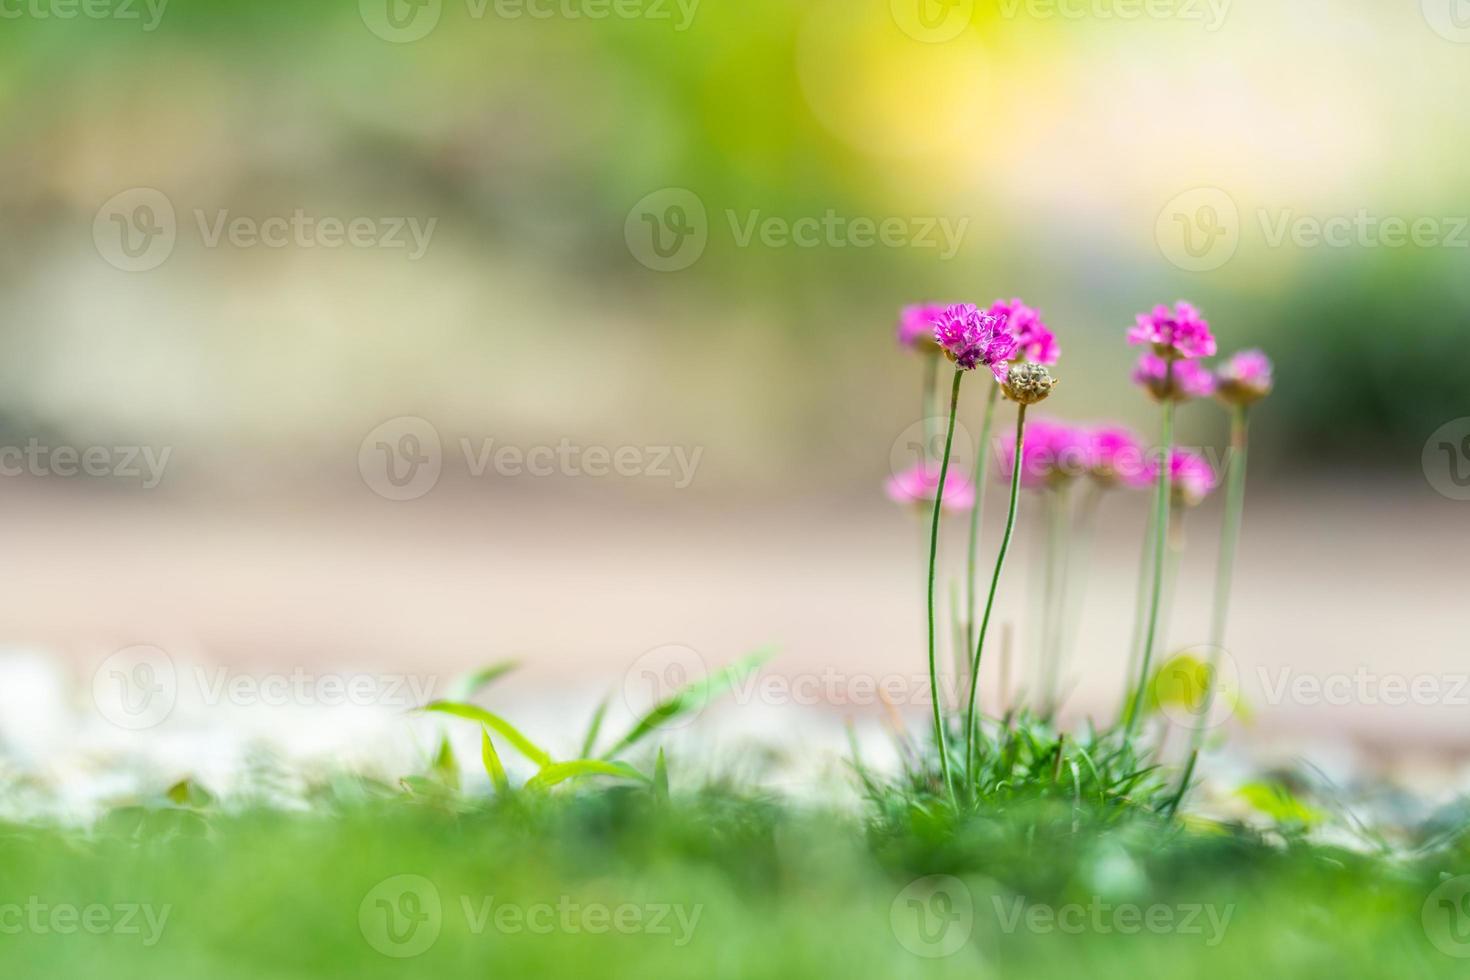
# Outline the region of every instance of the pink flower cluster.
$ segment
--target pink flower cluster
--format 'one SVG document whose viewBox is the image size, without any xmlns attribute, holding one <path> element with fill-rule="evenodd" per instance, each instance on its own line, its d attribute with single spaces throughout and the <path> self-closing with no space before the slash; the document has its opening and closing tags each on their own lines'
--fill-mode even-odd
<svg viewBox="0 0 1470 980">
<path fill-rule="evenodd" d="M 1023 442 L 1021 469 L 1021 485 L 1029 489 L 1060 487 L 1078 476 L 1090 476 L 1102 486 L 1146 487 L 1157 471 L 1141 441 L 1128 429 L 1118 425 L 1077 426 L 1044 417 L 1028 421 Z M 1014 472 L 1016 452 L 1014 435 L 1001 439 L 998 478 L 1009 483 Z"/>
<path fill-rule="evenodd" d="M 1004 361 L 1024 359 L 1047 365 L 1056 364 L 1060 353 L 1055 336 L 1042 320 L 1038 311 L 1016 298 L 997 301 L 985 312 L 970 304 L 945 305 L 935 304 L 917 304 L 904 307 L 900 313 L 897 334 L 899 345 L 920 350 L 938 343 L 961 366 L 973 367 L 982 362 L 995 371 L 995 365 Z M 980 334 L 988 317 L 990 329 L 1014 338 L 1016 347 L 1007 353 L 1004 347 L 991 347 L 992 341 L 982 341 Z M 1004 370 L 996 372 L 999 379 L 1004 377 Z M 941 327 L 946 332 L 942 338 L 939 333 Z"/>
<path fill-rule="evenodd" d="M 1006 377 L 1008 363 L 1016 356 L 1019 345 L 1017 338 L 1006 329 L 1003 319 L 987 312 L 982 312 L 972 304 L 956 304 L 944 308 L 934 326 L 934 339 L 960 369 L 971 370 L 982 365 L 990 369 L 999 382 Z"/>
<path fill-rule="evenodd" d="M 1057 364 L 1060 352 L 1055 336 L 1042 320 L 1037 310 L 1026 305 L 1018 297 L 1008 301 L 999 300 L 992 304 L 988 312 L 1003 321 L 1006 330 L 1016 338 L 1018 344 L 1017 359 L 1021 358 L 1045 365 Z"/>
<path fill-rule="evenodd" d="M 1191 304 L 1179 302 L 1173 311 L 1161 304 L 1151 313 L 1138 315 L 1136 325 L 1127 333 L 1130 344 L 1150 344 L 1153 350 L 1142 355 L 1132 374 L 1132 381 L 1147 391 L 1155 400 L 1181 402 L 1214 394 L 1227 403 L 1239 405 L 1248 404 L 1269 394 L 1272 386 L 1272 364 L 1260 350 L 1243 351 L 1231 357 L 1214 372 L 1198 363 L 1198 358 L 1214 356 L 1217 346 L 1208 324 Z"/>
<path fill-rule="evenodd" d="M 1164 305 L 1157 305 L 1152 312 L 1139 314 L 1135 325 L 1128 333 L 1129 344 L 1150 344 L 1158 356 L 1172 360 L 1214 356 L 1216 352 L 1216 343 L 1208 324 L 1190 303 L 1179 301 L 1173 310 Z"/>
<path fill-rule="evenodd" d="M 1198 505 L 1216 486 L 1216 471 L 1204 457 L 1186 450 L 1175 449 L 1170 458 L 1170 475 L 1173 498 L 1176 503 L 1188 507 Z M 1153 468 L 1157 474 L 1157 465 Z"/>
<path fill-rule="evenodd" d="M 1185 401 L 1192 398 L 1207 397 L 1214 391 L 1215 379 L 1209 370 L 1193 360 L 1179 360 L 1171 361 L 1152 353 L 1144 353 L 1132 373 L 1133 382 L 1144 388 L 1158 401 Z"/>
<path fill-rule="evenodd" d="M 899 345 L 915 349 L 931 348 L 935 345 L 934 336 L 935 324 L 943 314 L 944 306 L 937 304 L 917 304 L 903 307 L 900 314 L 897 332 Z"/>
<path fill-rule="evenodd" d="M 890 477 L 885 486 L 888 497 L 895 502 L 919 506 L 932 505 L 939 485 L 940 462 L 926 460 Z M 975 487 L 969 478 L 952 466 L 944 478 L 943 510 L 959 512 L 968 511 L 975 503 Z"/>
<path fill-rule="evenodd" d="M 1273 387 L 1273 366 L 1268 357 L 1258 349 L 1249 349 L 1238 353 L 1226 360 L 1216 371 L 1216 392 L 1223 401 L 1232 404 L 1248 404 L 1268 395 Z"/>
</svg>

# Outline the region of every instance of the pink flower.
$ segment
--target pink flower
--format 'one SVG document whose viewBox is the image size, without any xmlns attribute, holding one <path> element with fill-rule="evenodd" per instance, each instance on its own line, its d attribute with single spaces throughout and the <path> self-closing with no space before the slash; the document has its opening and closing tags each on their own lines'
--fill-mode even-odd
<svg viewBox="0 0 1470 980">
<path fill-rule="evenodd" d="M 1251 349 L 1237 353 L 1219 366 L 1216 372 L 1216 394 L 1224 401 L 1231 404 L 1249 404 L 1269 394 L 1273 386 L 1273 367 L 1268 357 L 1261 350 Z"/>
<path fill-rule="evenodd" d="M 919 304 L 902 307 L 897 330 L 897 338 L 900 345 L 916 350 L 931 349 L 934 342 L 934 329 L 945 308 L 938 304 Z"/>
<path fill-rule="evenodd" d="M 1187 507 L 1192 507 L 1200 503 L 1216 486 L 1216 474 L 1213 467 L 1203 456 L 1181 449 L 1174 449 L 1170 461 L 1170 475 L 1173 499 L 1176 504 Z M 1157 462 L 1152 467 L 1154 481 L 1158 478 Z"/>
<path fill-rule="evenodd" d="M 1158 401 L 1185 401 L 1191 398 L 1205 397 L 1213 393 L 1215 380 L 1210 371 L 1192 360 L 1168 360 L 1154 353 L 1145 353 L 1141 357 L 1132 375 L 1133 382 L 1144 388 Z"/>
<path fill-rule="evenodd" d="M 1029 490 L 1061 485 L 1076 476 L 1089 472 L 1091 456 L 1090 440 L 1086 432 L 1068 424 L 1044 418 L 1037 418 L 1027 422 L 1023 438 L 1021 484 Z M 997 477 L 1008 484 L 1012 478 L 1015 462 L 1015 436 L 1002 437 L 1000 445 L 1001 465 Z"/>
<path fill-rule="evenodd" d="M 998 317 L 980 311 L 972 304 L 955 304 L 944 308 L 934 327 L 934 339 L 960 369 L 971 370 L 982 364 L 991 370 L 997 381 L 1004 380 L 1008 361 L 1015 357 L 1018 344 L 1014 336 L 1007 332 Z"/>
<path fill-rule="evenodd" d="M 1180 301 L 1172 312 L 1166 305 L 1157 305 L 1151 313 L 1139 314 L 1127 337 L 1129 344 L 1151 344 L 1156 355 L 1171 359 L 1190 359 L 1212 356 L 1216 353 L 1216 343 L 1208 324 L 1191 304 Z"/>
<path fill-rule="evenodd" d="M 992 304 L 989 313 L 1002 319 L 1006 330 L 1018 340 L 1017 358 L 1024 358 L 1040 364 L 1052 365 L 1056 363 L 1060 353 L 1054 335 L 1041 319 L 1038 311 L 1026 305 L 1019 298 L 1007 301 L 999 300 Z"/>
<path fill-rule="evenodd" d="M 915 465 L 889 478 L 885 486 L 888 497 L 899 504 L 932 505 L 939 483 L 940 463 L 930 460 Z M 967 512 L 975 503 L 975 488 L 969 478 L 952 466 L 945 477 L 943 501 L 942 506 L 946 511 Z"/>
<path fill-rule="evenodd" d="M 1148 454 L 1141 440 L 1128 428 L 1115 425 L 1105 425 L 1091 429 L 1087 434 L 1089 448 L 1088 459 L 1090 475 L 1103 486 L 1120 485 L 1131 488 L 1147 487 L 1151 480 Z"/>
</svg>

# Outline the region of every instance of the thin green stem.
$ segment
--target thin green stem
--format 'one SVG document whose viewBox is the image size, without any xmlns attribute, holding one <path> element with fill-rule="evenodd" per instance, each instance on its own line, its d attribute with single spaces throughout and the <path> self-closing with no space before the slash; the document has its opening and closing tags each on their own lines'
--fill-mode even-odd
<svg viewBox="0 0 1470 980">
<path fill-rule="evenodd" d="M 1158 487 L 1155 483 L 1140 551 L 1136 587 L 1134 616 L 1128 649 L 1128 662 L 1123 684 L 1122 704 L 1120 710 L 1120 717 L 1126 717 L 1131 696 L 1133 679 L 1137 674 L 1142 653 L 1141 644 L 1150 586 L 1149 564 L 1156 532 L 1157 497 Z"/>
<path fill-rule="evenodd" d="M 1235 558 L 1242 519 L 1248 442 L 1248 419 L 1246 405 L 1234 406 L 1231 417 L 1231 453 L 1228 468 L 1224 517 L 1222 527 L 1209 638 L 1210 644 L 1208 682 L 1190 744 L 1197 752 L 1203 741 L 1206 718 L 1213 704 L 1219 656 L 1224 644 Z"/>
<path fill-rule="evenodd" d="M 943 494 L 950 460 L 960 387 L 964 371 L 956 368 L 951 395 L 946 436 L 935 497 L 931 526 L 928 571 L 927 607 L 928 625 L 928 667 L 930 680 L 936 743 L 946 786 L 953 805 L 959 807 L 949 763 L 946 737 L 942 716 L 936 657 L 935 587 L 939 527 Z"/>
<path fill-rule="evenodd" d="M 1162 445 L 1155 508 L 1155 531 L 1153 545 L 1151 597 L 1139 674 L 1132 699 L 1127 708 L 1124 739 L 1130 742 L 1136 730 L 1148 678 L 1157 631 L 1159 609 L 1163 580 L 1163 564 L 1169 524 L 1169 503 L 1171 495 L 1171 469 L 1175 404 L 1171 399 L 1163 402 Z"/>
<path fill-rule="evenodd" d="M 1089 571 L 1091 547 L 1096 518 L 1103 492 L 1098 482 L 1089 482 L 1079 507 L 1074 530 L 1069 539 L 1071 549 L 1064 567 L 1063 588 L 1064 602 L 1063 631 L 1060 641 L 1061 645 L 1057 662 L 1063 667 L 1069 662 L 1076 645 L 1077 634 L 1080 626 Z"/>
<path fill-rule="evenodd" d="M 919 463 L 924 465 L 933 457 L 935 447 L 934 440 L 935 402 L 940 354 L 939 349 L 935 348 L 924 354 L 924 369 L 922 387 L 922 408 L 921 412 L 922 440 Z"/>
<path fill-rule="evenodd" d="M 992 613 L 999 580 L 1010 545 L 1017 517 L 1021 473 L 1024 459 L 1024 432 L 1026 404 L 1018 405 L 1014 458 L 1007 520 L 996 562 L 983 615 L 980 624 L 971 669 L 965 729 L 966 745 L 966 773 L 972 773 L 973 755 L 976 738 L 976 709 L 981 661 L 985 639 Z"/>
<path fill-rule="evenodd" d="M 1042 717 L 1049 719 L 1055 711 L 1056 690 L 1059 677 L 1060 636 L 1063 618 L 1066 570 L 1066 546 L 1070 487 L 1065 485 L 1045 491 L 1045 505 L 1047 516 L 1046 550 L 1042 620 L 1041 681 L 1037 706 Z"/>
<path fill-rule="evenodd" d="M 979 441 L 976 447 L 973 474 L 975 501 L 970 520 L 967 558 L 966 651 L 973 646 L 977 605 L 976 574 L 979 535 L 986 493 L 988 463 L 995 410 L 1001 386 L 997 385 L 990 389 L 983 418 Z"/>
</svg>

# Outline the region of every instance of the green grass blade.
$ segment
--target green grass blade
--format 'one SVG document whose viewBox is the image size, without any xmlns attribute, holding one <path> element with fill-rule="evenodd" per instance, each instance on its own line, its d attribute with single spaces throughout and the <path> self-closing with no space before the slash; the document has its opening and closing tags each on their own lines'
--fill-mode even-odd
<svg viewBox="0 0 1470 980">
<path fill-rule="evenodd" d="M 473 672 L 460 676 L 451 683 L 443 700 L 454 702 L 467 702 L 478 692 L 520 666 L 519 661 L 507 660 L 492 664 Z"/>
<path fill-rule="evenodd" d="M 648 781 L 647 777 L 631 766 L 625 763 L 591 759 L 579 759 L 566 762 L 548 764 L 525 784 L 527 789 L 544 790 L 570 779 L 594 776 L 608 776 L 644 782 Z"/>
<path fill-rule="evenodd" d="M 773 650 L 763 649 L 682 688 L 645 714 L 624 737 L 615 744 L 603 757 L 610 759 L 672 719 L 693 710 L 699 710 L 715 696 L 731 687 L 757 669 L 773 655 Z"/>
<path fill-rule="evenodd" d="M 502 763 L 490 737 L 490 731 L 488 727 L 482 726 L 482 734 L 481 751 L 483 764 L 497 793 L 501 795 L 507 794 L 510 789 L 509 781 Z"/>
<path fill-rule="evenodd" d="M 584 758 L 593 757 L 595 744 L 601 728 L 606 712 L 611 700 L 611 693 L 600 702 L 590 721 L 589 726 L 585 734 L 579 755 Z"/>
<path fill-rule="evenodd" d="M 543 768 L 552 763 L 550 755 L 526 737 L 509 722 L 488 710 L 475 705 L 459 702 L 437 701 L 423 707 L 423 711 L 440 713 L 478 722 L 503 737 L 526 758 Z"/>
<path fill-rule="evenodd" d="M 663 802 L 667 802 L 669 798 L 669 780 L 666 755 L 662 747 L 658 750 L 653 781 L 653 790 L 655 798 Z"/>
<path fill-rule="evenodd" d="M 431 773 L 448 788 L 458 790 L 460 786 L 458 763 L 449 740 L 447 736 L 441 736 L 439 746 L 431 767 Z"/>
</svg>

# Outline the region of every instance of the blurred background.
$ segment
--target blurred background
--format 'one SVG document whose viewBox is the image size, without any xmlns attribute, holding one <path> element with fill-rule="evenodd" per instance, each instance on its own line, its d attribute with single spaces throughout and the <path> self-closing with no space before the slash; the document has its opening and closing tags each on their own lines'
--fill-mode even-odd
<svg viewBox="0 0 1470 980">
<path fill-rule="evenodd" d="M 1464 92 L 1470 79 L 1470 10 L 1461 1 L 1027 0 L 344 0 L 333 3 L 25 0 L 0 23 L 0 407 L 3 639 L 33 686 L 9 684 L 10 733 L 52 693 L 81 712 L 100 662 L 135 644 L 251 677 L 303 668 L 409 672 L 438 682 L 489 661 L 519 657 L 523 710 L 624 687 L 647 652 L 674 643 L 714 666 L 768 642 L 782 650 L 768 671 L 921 674 L 920 523 L 881 492 L 920 421 L 921 360 L 893 340 L 902 304 L 1020 296 L 1041 310 L 1063 345 L 1053 417 L 1118 420 L 1152 433 L 1157 411 L 1126 379 L 1136 353 L 1122 339 L 1136 312 L 1185 297 L 1204 310 L 1225 352 L 1260 345 L 1277 362 L 1278 390 L 1257 412 L 1230 647 L 1261 733 L 1416 752 L 1463 750 L 1466 692 L 1447 694 L 1470 662 L 1463 626 L 1470 424 L 1465 383 L 1470 243 Z M 1077 716 L 1111 712 L 1123 665 L 1145 501 L 1122 493 L 1103 502 L 1070 682 Z M 1168 641 L 1178 647 L 1204 638 L 1219 516 L 1213 499 L 1193 514 Z M 1319 677 L 1359 671 L 1439 681 L 1429 702 L 1354 695 L 1343 705 L 1261 693 L 1284 670 Z M 1000 603 L 1022 659 L 1039 517 L 1030 501 Z M 1184 442 L 1223 450 L 1226 414 L 1205 402 L 1182 413 Z M 1004 494 L 992 491 L 981 553 L 993 554 Z M 962 441 L 979 433 L 979 384 L 962 404 Z M 952 575 L 964 548 L 958 521 L 944 553 Z M 797 730 L 790 712 L 775 712 L 767 730 Z"/>
</svg>

